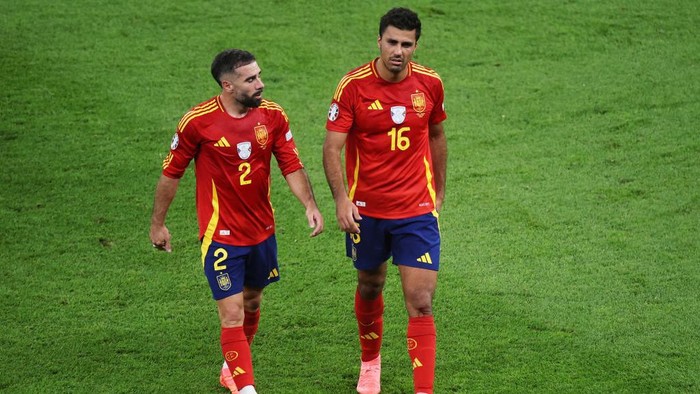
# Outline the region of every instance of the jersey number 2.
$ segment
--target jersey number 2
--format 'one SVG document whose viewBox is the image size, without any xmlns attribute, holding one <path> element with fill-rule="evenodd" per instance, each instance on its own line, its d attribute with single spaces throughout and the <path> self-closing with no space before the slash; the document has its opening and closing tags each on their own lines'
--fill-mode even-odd
<svg viewBox="0 0 700 394">
<path fill-rule="evenodd" d="M 251 166 L 249 162 L 244 162 L 239 165 L 238 170 L 242 172 L 242 173 L 239 178 L 240 182 L 240 185 L 247 185 L 252 183 L 252 181 L 245 178 L 250 174 L 251 170 Z"/>
</svg>

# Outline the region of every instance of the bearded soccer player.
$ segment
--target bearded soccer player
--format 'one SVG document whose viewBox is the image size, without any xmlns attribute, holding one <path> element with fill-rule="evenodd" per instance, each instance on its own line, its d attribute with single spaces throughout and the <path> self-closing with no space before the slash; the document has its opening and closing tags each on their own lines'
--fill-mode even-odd
<svg viewBox="0 0 700 394">
<path fill-rule="evenodd" d="M 169 153 L 163 163 L 163 171 L 156 188 L 150 232 L 153 247 L 171 252 L 171 236 L 165 224 L 166 214 L 178 188 L 179 181 L 191 160 L 195 159 L 196 201 L 202 265 L 217 306 L 221 325 L 220 342 L 224 360 L 219 382 L 234 393 L 248 394 L 256 392 L 250 346 L 258 327 L 263 289 L 269 284 L 279 280 L 274 218 L 270 198 L 271 155 L 275 156 L 278 165 L 292 192 L 304 206 L 312 238 L 323 231 L 323 220 L 316 203 L 308 177 L 299 158 L 286 113 L 278 104 L 261 98 L 264 86 L 261 77 L 261 70 L 252 53 L 231 48 L 218 54 L 211 65 L 211 74 L 222 89 L 220 94 L 194 107 L 181 118 L 172 141 Z"/>
<path fill-rule="evenodd" d="M 357 392 L 364 394 L 380 393 L 381 356 L 384 302 L 382 295 L 387 273 L 387 261 L 391 257 L 399 272 L 408 316 L 407 345 L 412 368 L 415 393 L 433 393 L 436 350 L 436 332 L 432 309 L 440 258 L 440 234 L 438 226 L 438 213 L 444 200 L 447 150 L 442 122 L 446 119 L 443 103 L 444 93 L 442 81 L 434 70 L 411 61 L 421 33 L 421 24 L 417 14 L 406 8 L 394 8 L 381 18 L 378 37 L 379 57 L 347 74 L 341 79 L 333 96 L 327 120 L 323 159 L 326 176 L 336 204 L 336 214 L 340 229 L 346 232 L 347 256 L 351 257 L 358 274 L 358 283 L 355 296 L 355 312 L 358 324 L 361 349 L 361 364 Z M 341 161 L 341 151 L 345 146 L 345 166 L 346 188 Z"/>
</svg>

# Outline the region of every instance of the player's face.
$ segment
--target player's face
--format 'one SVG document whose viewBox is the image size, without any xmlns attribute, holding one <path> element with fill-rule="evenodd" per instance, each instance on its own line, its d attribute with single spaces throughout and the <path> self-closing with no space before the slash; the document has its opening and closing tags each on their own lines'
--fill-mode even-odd
<svg viewBox="0 0 700 394">
<path fill-rule="evenodd" d="M 399 74 L 405 70 L 407 65 L 412 59 L 413 54 L 417 46 L 417 42 L 415 36 L 415 30 L 408 31 L 399 29 L 393 26 L 389 25 L 384 32 L 378 39 L 378 44 L 380 51 L 380 61 L 387 70 L 394 74 Z"/>
<path fill-rule="evenodd" d="M 261 71 L 256 61 L 251 63 L 237 68 L 227 80 L 222 80 L 222 85 L 230 91 L 236 101 L 246 107 L 258 107 L 262 101 L 262 93 L 264 89 L 264 85 L 261 79 Z M 225 81 L 229 84 L 224 84 Z"/>
</svg>

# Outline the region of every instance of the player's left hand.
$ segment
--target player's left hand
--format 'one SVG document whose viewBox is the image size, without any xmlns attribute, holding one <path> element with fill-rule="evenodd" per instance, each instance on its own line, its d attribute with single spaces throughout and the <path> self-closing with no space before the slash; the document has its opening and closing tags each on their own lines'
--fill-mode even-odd
<svg viewBox="0 0 700 394">
<path fill-rule="evenodd" d="M 314 229 L 313 230 L 310 235 L 310 237 L 314 237 L 323 232 L 324 228 L 324 221 L 322 216 L 318 208 L 308 209 L 306 214 L 307 216 L 309 227 Z"/>
</svg>

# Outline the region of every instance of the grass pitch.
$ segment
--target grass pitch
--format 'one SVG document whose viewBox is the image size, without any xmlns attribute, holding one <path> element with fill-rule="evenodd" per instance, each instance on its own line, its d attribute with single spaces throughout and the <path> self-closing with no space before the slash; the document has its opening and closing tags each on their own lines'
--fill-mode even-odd
<svg viewBox="0 0 700 394">
<path fill-rule="evenodd" d="M 0 20 L 0 262 L 4 278 L 0 282 L 0 391 L 16 393 L 49 392 L 224 392 L 216 380 L 220 363 L 217 317 L 198 260 L 192 172 L 183 181 L 167 221 L 174 238 L 174 254 L 154 253 L 147 236 L 154 185 L 178 119 L 191 106 L 218 93 L 208 71 L 212 57 L 223 48 L 242 47 L 258 55 L 268 97 L 285 107 L 328 226 L 320 239 L 309 239 L 302 210 L 277 175 L 273 188 L 283 280 L 267 289 L 259 335 L 252 349 L 260 393 L 352 393 L 357 378 L 358 350 L 352 307 L 355 273 L 343 253 L 342 234 L 335 230 L 334 207 L 322 174 L 321 155 L 326 112 L 334 86 L 345 72 L 375 57 L 378 18 L 395 3 L 290 2 L 262 1 L 252 3 L 137 1 L 30 1 L 4 4 Z M 449 158 L 447 199 L 441 217 L 444 262 L 434 307 L 439 336 L 436 393 L 497 392 L 697 392 L 700 388 L 700 259 L 698 246 L 700 155 L 697 123 L 700 112 L 700 48 L 696 36 L 700 10 L 696 1 L 463 1 L 425 1 L 406 3 L 420 14 L 424 29 L 415 60 L 437 70 L 445 83 Z M 409 393 L 412 387 L 404 335 L 406 319 L 395 269 L 387 282 L 383 393 Z"/>
</svg>

